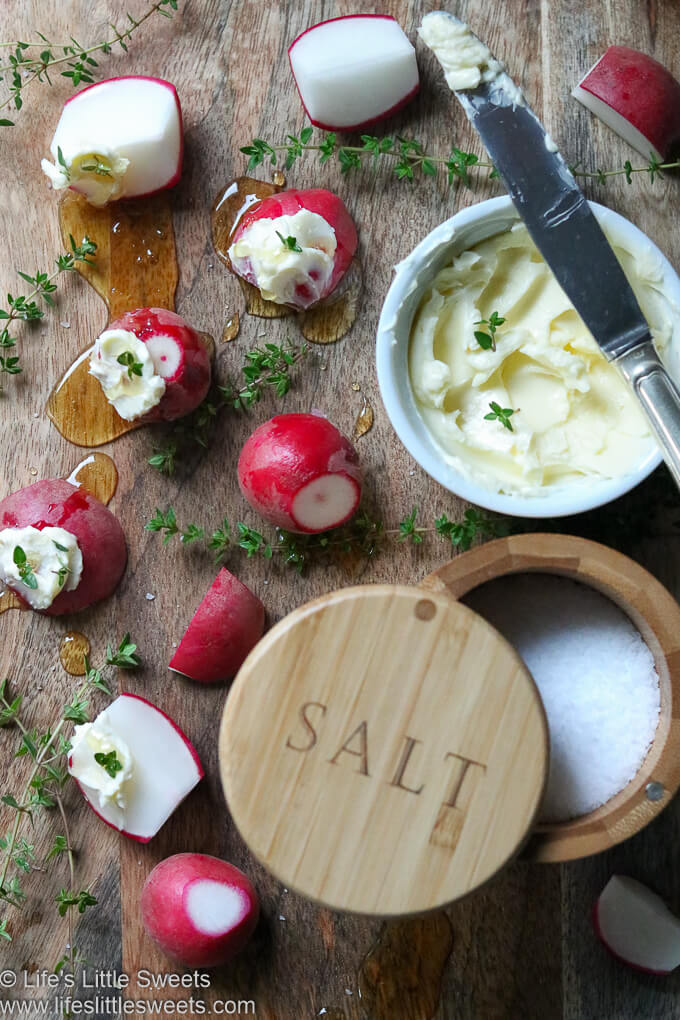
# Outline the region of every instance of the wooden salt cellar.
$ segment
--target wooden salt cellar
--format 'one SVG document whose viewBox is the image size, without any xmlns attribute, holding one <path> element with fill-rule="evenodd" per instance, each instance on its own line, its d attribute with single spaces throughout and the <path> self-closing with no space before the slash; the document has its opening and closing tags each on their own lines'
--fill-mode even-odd
<svg viewBox="0 0 680 1020">
<path fill-rule="evenodd" d="M 546 780 L 548 755 L 547 721 L 537 689 L 516 652 L 486 621 L 445 595 L 425 593 L 416 588 L 382 585 L 348 588 L 317 599 L 290 614 L 268 633 L 245 662 L 229 694 L 221 727 L 219 753 L 223 785 L 233 819 L 254 854 L 287 886 L 334 909 L 385 916 L 419 913 L 441 907 L 484 884 L 517 853 L 532 829 Z"/>
</svg>

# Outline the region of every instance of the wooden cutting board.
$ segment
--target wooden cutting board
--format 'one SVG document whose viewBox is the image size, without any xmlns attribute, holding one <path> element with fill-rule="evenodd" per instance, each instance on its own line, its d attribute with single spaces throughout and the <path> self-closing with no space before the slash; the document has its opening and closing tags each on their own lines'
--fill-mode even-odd
<svg viewBox="0 0 680 1020">
<path fill-rule="evenodd" d="M 28 725 L 47 726 L 70 696 L 74 683 L 58 663 L 62 635 L 75 624 L 91 640 L 93 661 L 102 661 L 106 643 L 132 630 L 144 660 L 143 672 L 122 677 L 121 685 L 158 702 L 186 728 L 207 766 L 208 778 L 149 846 L 140 848 L 99 824 L 71 790 L 68 801 L 80 880 L 92 886 L 100 903 L 80 923 L 76 939 L 94 966 L 169 973 L 175 969 L 144 938 L 137 911 L 141 885 L 155 862 L 175 851 L 198 849 L 226 857 L 249 872 L 262 897 L 263 921 L 251 946 L 233 965 L 215 974 L 201 998 L 255 1000 L 259 1020 L 300 1020 L 315 1017 L 381 1020 L 521 1020 L 669 1019 L 677 1015 L 677 981 L 649 981 L 619 967 L 596 943 L 590 925 L 591 904 L 612 871 L 626 872 L 654 885 L 680 910 L 680 872 L 675 866 L 680 806 L 671 806 L 650 829 L 603 857 L 560 868 L 515 864 L 477 895 L 426 919 L 388 924 L 342 916 L 307 902 L 270 877 L 248 852 L 224 809 L 217 764 L 217 733 L 226 690 L 197 688 L 170 675 L 165 667 L 198 601 L 215 575 L 210 557 L 197 547 L 161 546 L 160 539 L 142 529 L 156 507 L 174 506 L 179 521 L 215 528 L 224 516 L 257 525 L 237 490 L 234 465 L 250 429 L 283 405 L 267 398 L 248 415 L 224 415 L 208 453 L 185 464 L 171 481 L 146 466 L 154 441 L 146 429 L 124 437 L 110 446 L 121 480 L 111 507 L 125 525 L 130 553 L 128 572 L 115 598 L 69 622 L 12 611 L 0 617 L 0 673 L 24 694 Z M 176 309 L 199 328 L 219 338 L 225 324 L 243 306 L 241 292 L 211 251 L 209 212 L 216 193 L 246 166 L 239 149 L 255 136 L 278 142 L 305 124 L 287 65 L 286 46 L 301 30 L 321 18 L 358 11 L 392 12 L 410 34 L 434 0 L 272 3 L 268 0 L 182 0 L 174 22 L 154 17 L 133 37 L 127 57 L 120 53 L 99 59 L 102 75 L 137 73 L 165 76 L 177 84 L 185 111 L 187 156 L 184 178 L 175 193 L 175 226 L 180 272 Z M 284 405 L 288 410 L 322 409 L 349 435 L 366 398 L 375 410 L 375 425 L 356 445 L 367 474 L 367 503 L 393 529 L 415 504 L 427 526 L 443 512 L 456 520 L 465 506 L 429 480 L 403 450 L 384 415 L 376 385 L 372 346 L 379 310 L 395 265 L 427 231 L 463 206 L 501 192 L 499 183 L 477 180 L 472 190 L 446 190 L 443 180 L 399 184 L 385 168 L 348 178 L 309 155 L 288 174 L 289 185 L 331 187 L 346 200 L 359 225 L 366 282 L 359 319 L 348 337 L 333 347 L 314 349 Z M 610 0 L 608 4 L 562 0 L 512 0 L 504 5 L 459 0 L 451 5 L 508 63 L 568 160 L 607 168 L 637 157 L 568 96 L 572 86 L 612 41 L 644 49 L 680 75 L 680 7 L 672 0 Z M 42 477 L 68 475 L 82 454 L 60 438 L 43 413 L 50 387 L 108 320 L 102 302 L 81 279 L 66 280 L 54 316 L 20 334 L 24 376 L 8 381 L 0 406 L 0 496 Z M 46 268 L 60 249 L 57 208 L 39 168 L 70 85 L 57 75 L 52 87 L 30 86 L 14 129 L 0 129 L 0 230 L 5 243 L 0 292 L 22 292 L 16 272 Z M 414 584 L 451 556 L 447 545 L 430 534 L 418 548 L 393 543 L 369 565 L 317 567 L 301 578 L 276 562 L 232 553 L 227 563 L 265 602 L 271 623 L 315 596 L 358 582 Z M 105 35 L 111 18 L 122 24 L 125 9 L 112 0 L 6 0 L 0 7 L 0 40 L 33 38 L 38 30 L 59 42 L 73 35 L 85 45 Z M 51 968 L 64 951 L 66 929 L 56 916 L 53 897 L 67 880 L 64 862 L 30 878 L 28 908 L 12 918 L 17 939 L 2 948 L 2 967 Z M 617 180 L 588 186 L 588 194 L 631 217 L 679 267 L 678 181 Z M 445 154 L 452 143 L 482 153 L 462 113 L 452 102 L 432 59 L 422 56 L 422 94 L 383 131 L 418 137 L 429 150 Z M 645 563 L 674 593 L 680 593 L 680 553 L 670 526 L 647 535 L 646 524 L 623 551 Z M 238 340 L 218 347 L 219 378 L 237 373 L 247 349 L 296 334 L 292 323 L 243 317 Z M 15 737 L 2 731 L 3 788 L 16 790 L 25 771 L 24 760 L 12 761 Z M 128 998 L 186 998 L 186 990 L 151 991 L 132 981 Z M 25 999 L 54 998 L 53 990 L 17 990 Z M 144 0 L 127 0 L 134 14 L 144 9 Z"/>
</svg>

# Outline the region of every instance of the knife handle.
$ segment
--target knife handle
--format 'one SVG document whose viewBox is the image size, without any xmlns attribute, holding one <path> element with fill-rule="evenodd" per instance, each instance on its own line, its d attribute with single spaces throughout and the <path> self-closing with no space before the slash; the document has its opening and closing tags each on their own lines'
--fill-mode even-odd
<svg viewBox="0 0 680 1020">
<path fill-rule="evenodd" d="M 616 359 L 615 363 L 636 392 L 660 444 L 663 456 L 676 484 L 680 489 L 680 392 L 670 377 L 649 340 Z"/>
</svg>

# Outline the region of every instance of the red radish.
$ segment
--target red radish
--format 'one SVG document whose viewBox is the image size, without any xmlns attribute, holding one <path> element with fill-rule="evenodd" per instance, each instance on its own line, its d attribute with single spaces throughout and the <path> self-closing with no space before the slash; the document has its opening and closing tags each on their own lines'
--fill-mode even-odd
<svg viewBox="0 0 680 1020">
<path fill-rule="evenodd" d="M 643 53 L 621 46 L 611 46 L 585 76 L 572 92 L 573 96 L 603 121 L 648 160 L 651 152 L 659 161 L 671 157 L 680 144 L 680 83 L 660 63 Z"/>
<path fill-rule="evenodd" d="M 317 533 L 339 526 L 349 519 L 357 509 L 361 495 L 362 473 L 354 447 L 326 418 L 313 414 L 294 413 L 276 416 L 256 429 L 244 445 L 238 464 L 238 474 L 241 491 L 250 504 L 269 522 L 279 527 L 298 533 Z"/>
<path fill-rule="evenodd" d="M 200 683 L 213 683 L 229 679 L 236 674 L 245 659 L 262 635 L 264 628 L 265 609 L 259 599 L 231 573 L 223 568 L 197 609 L 169 665 L 170 669 Z"/>
<path fill-rule="evenodd" d="M 619 959 L 633 968 L 654 974 L 666 975 L 680 965 L 680 919 L 673 915 L 661 898 L 641 883 L 629 877 L 614 875 L 605 887 L 594 908 L 594 923 L 597 934 L 607 948 Z"/>
<path fill-rule="evenodd" d="M 256 891 L 244 873 L 224 860 L 200 853 L 179 853 L 163 860 L 151 871 L 142 890 L 141 901 L 142 921 L 147 934 L 166 954 L 187 967 L 207 968 L 224 964 L 244 947 L 256 927 L 259 915 L 259 903 Z"/>
<path fill-rule="evenodd" d="M 303 104 L 312 124 L 327 130 L 358 130 L 394 113 L 408 103 L 419 89 L 419 77 L 414 48 L 392 15 L 358 14 L 334 18 L 312 26 L 296 38 L 288 50 L 292 72 Z"/>
<path fill-rule="evenodd" d="M 109 825 L 136 841 L 146 843 L 153 837 L 204 775 L 198 755 L 187 737 L 167 715 L 145 699 L 126 692 L 117 698 L 96 718 L 95 723 L 76 727 L 69 759 L 69 770 L 87 801 L 98 816 Z M 98 750 L 105 755 L 114 752 L 123 769 L 111 777 L 93 757 Z M 112 787 L 119 787 L 119 792 L 122 803 L 113 796 Z"/>
<path fill-rule="evenodd" d="M 62 528 L 74 536 L 82 553 L 83 567 L 80 581 L 74 591 L 62 591 L 45 611 L 49 615 L 60 615 L 77 612 L 111 595 L 119 583 L 126 565 L 127 553 L 124 533 L 117 519 L 100 501 L 86 491 L 60 479 L 50 479 L 37 482 L 13 493 L 0 502 L 0 529 L 33 527 L 39 530 L 53 527 Z"/>
<path fill-rule="evenodd" d="M 336 287 L 348 269 L 356 250 L 358 241 L 355 225 L 345 205 L 337 195 L 324 189 L 283 191 L 253 205 L 241 218 L 229 249 L 230 262 L 235 272 L 260 289 L 266 299 L 304 309 L 329 295 Z"/>
<path fill-rule="evenodd" d="M 128 332 L 145 344 L 152 359 L 154 372 L 164 380 L 165 389 L 158 403 L 140 417 L 149 422 L 176 420 L 192 412 L 203 401 L 209 389 L 211 380 L 211 358 L 198 333 L 174 312 L 161 308 L 143 308 L 125 313 L 108 326 L 102 337 L 114 331 Z M 96 345 L 91 358 L 98 356 Z M 138 381 L 133 377 L 133 383 Z"/>
<path fill-rule="evenodd" d="M 50 146 L 54 164 L 44 159 L 41 166 L 56 190 L 68 187 L 83 194 L 92 204 L 100 206 L 117 199 L 144 197 L 173 186 L 180 180 L 183 154 L 182 114 L 175 86 L 161 79 L 142 76 L 127 76 L 105 80 L 89 86 L 67 100 Z"/>
</svg>

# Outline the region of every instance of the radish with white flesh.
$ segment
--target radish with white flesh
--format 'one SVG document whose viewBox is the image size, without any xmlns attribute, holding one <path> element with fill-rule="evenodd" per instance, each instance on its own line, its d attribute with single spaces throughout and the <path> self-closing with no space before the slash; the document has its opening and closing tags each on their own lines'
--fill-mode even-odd
<svg viewBox="0 0 680 1020">
<path fill-rule="evenodd" d="M 101 206 L 118 199 L 148 196 L 177 184 L 181 175 L 183 148 L 182 115 L 178 96 L 174 85 L 161 79 L 142 76 L 127 76 L 105 80 L 89 86 L 66 101 L 50 147 L 54 162 L 42 159 L 42 168 L 56 190 L 70 188 L 84 195 L 91 204 Z"/>
<path fill-rule="evenodd" d="M 645 54 L 623 46 L 611 46 L 572 91 L 573 96 L 647 159 L 653 154 L 658 161 L 672 158 L 680 149 L 680 84 L 663 65 Z"/>
<path fill-rule="evenodd" d="M 605 887 L 594 908 L 594 923 L 598 936 L 614 956 L 636 969 L 664 976 L 680 965 L 680 921 L 668 908 L 662 899 L 641 883 L 629 877 L 614 875 Z"/>
<path fill-rule="evenodd" d="M 244 660 L 263 634 L 265 610 L 260 600 L 230 572 L 223 568 L 197 609 L 169 665 L 171 670 L 198 682 L 209 684 L 229 679 L 237 673 Z"/>
<path fill-rule="evenodd" d="M 94 721 L 75 728 L 68 764 L 69 771 L 92 809 L 109 825 L 137 842 L 149 842 L 204 775 L 198 755 L 187 737 L 167 715 L 145 699 L 126 692 L 116 698 Z"/>
<path fill-rule="evenodd" d="M 288 50 L 291 67 L 300 97 L 312 124 L 324 129 L 352 131 L 363 128 L 396 112 L 414 97 L 419 88 L 419 75 L 414 48 L 393 16 L 378 14 L 358 14 L 335 18 L 312 26 L 296 38 Z"/>
<path fill-rule="evenodd" d="M 349 267 L 358 244 L 356 228 L 347 208 L 339 197 L 326 189 L 291 190 L 275 194 L 250 207 L 240 220 L 228 252 L 232 270 L 259 289 L 264 299 L 304 309 L 328 296 L 337 286 Z"/>
<path fill-rule="evenodd" d="M 241 491 L 252 507 L 270 523 L 290 531 L 300 533 L 318 533 L 341 525 L 351 517 L 358 507 L 361 495 L 362 474 L 357 455 L 351 443 L 324 417 L 314 414 L 293 413 L 276 416 L 256 429 L 244 445 L 238 464 L 238 474 Z"/>
<path fill-rule="evenodd" d="M 226 861 L 200 853 L 179 853 L 163 860 L 149 874 L 141 893 L 141 912 L 143 925 L 148 935 L 169 957 L 190 968 L 208 968 L 224 964 L 244 947 L 256 927 L 259 915 L 259 901 L 255 890 L 246 875 Z"/>
<path fill-rule="evenodd" d="M 199 334 L 176 313 L 162 308 L 143 308 L 127 312 L 111 323 L 95 342 L 90 358 L 90 373 L 98 379 L 107 398 L 121 417 L 127 420 L 142 419 L 147 422 L 172 421 L 191 413 L 205 399 L 211 383 L 211 357 Z"/>
</svg>

